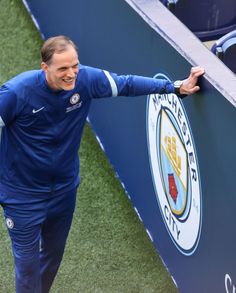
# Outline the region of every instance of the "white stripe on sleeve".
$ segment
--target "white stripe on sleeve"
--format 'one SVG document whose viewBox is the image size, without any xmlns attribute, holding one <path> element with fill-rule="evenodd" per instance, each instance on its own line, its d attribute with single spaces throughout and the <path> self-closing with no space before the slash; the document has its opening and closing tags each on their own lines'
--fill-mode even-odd
<svg viewBox="0 0 236 293">
<path fill-rule="evenodd" d="M 0 127 L 4 127 L 5 125 L 4 120 L 3 122 L 1 115 L 0 118 Z"/>
<path fill-rule="evenodd" d="M 114 80 L 108 71 L 104 70 L 103 70 L 106 76 L 107 77 L 111 87 L 112 92 L 112 96 L 114 97 L 118 95 L 118 90 L 116 84 Z"/>
</svg>

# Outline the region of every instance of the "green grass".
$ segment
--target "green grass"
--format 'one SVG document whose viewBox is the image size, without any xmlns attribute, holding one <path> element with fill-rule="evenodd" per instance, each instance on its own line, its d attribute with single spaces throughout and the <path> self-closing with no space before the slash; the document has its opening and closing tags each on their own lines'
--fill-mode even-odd
<svg viewBox="0 0 236 293">
<path fill-rule="evenodd" d="M 165 293 L 178 292 L 161 261 L 120 184 L 117 180 L 111 167 L 103 153 L 100 149 L 88 125 L 86 125 L 80 150 L 81 164 L 81 184 L 78 192 L 77 205 L 73 223 L 68 240 L 64 258 L 51 292 L 64 293 L 87 293 L 92 292 L 111 293 L 142 292 L 149 293 L 156 292 Z M 0 84 L 17 73 L 30 69 L 38 68 L 40 64 L 39 51 L 42 41 L 29 16 L 20 0 L 0 0 Z M 2 214 L 1 213 L 0 224 L 0 292 L 9 293 L 14 293 L 14 279 L 13 260 L 10 245 Z"/>
</svg>

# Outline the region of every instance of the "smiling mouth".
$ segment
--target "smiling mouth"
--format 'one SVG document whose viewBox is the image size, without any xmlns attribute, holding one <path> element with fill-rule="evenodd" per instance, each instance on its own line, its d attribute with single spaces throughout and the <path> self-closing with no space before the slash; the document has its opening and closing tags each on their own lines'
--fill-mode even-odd
<svg viewBox="0 0 236 293">
<path fill-rule="evenodd" d="M 74 77 L 73 79 L 63 79 L 63 83 L 64 82 L 68 84 L 70 84 L 74 82 L 75 81 Z"/>
</svg>

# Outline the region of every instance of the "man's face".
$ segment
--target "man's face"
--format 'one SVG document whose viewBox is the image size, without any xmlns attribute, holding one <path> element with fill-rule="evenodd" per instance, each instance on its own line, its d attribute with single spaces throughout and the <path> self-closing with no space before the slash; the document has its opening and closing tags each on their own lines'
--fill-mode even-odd
<svg viewBox="0 0 236 293">
<path fill-rule="evenodd" d="M 54 53 L 51 60 L 50 64 L 45 64 L 47 63 L 42 62 L 42 68 L 46 75 L 46 79 L 50 88 L 56 91 L 63 90 L 67 91 L 71 90 L 75 87 L 75 83 L 77 75 L 79 71 L 78 65 L 79 63 L 78 59 L 78 55 L 76 51 L 72 46 L 68 46 L 65 52 L 59 53 Z"/>
</svg>

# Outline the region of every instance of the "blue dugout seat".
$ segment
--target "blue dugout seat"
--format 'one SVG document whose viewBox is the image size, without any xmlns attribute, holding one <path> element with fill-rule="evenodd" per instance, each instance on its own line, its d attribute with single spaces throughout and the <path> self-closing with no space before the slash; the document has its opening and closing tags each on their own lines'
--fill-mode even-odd
<svg viewBox="0 0 236 293">
<path fill-rule="evenodd" d="M 236 75 L 236 30 L 233 31 L 225 35 L 216 41 L 213 45 L 211 49 L 211 51 L 219 57 L 225 65 L 227 65 Z"/>
<path fill-rule="evenodd" d="M 200 40 L 205 41 L 214 40 L 219 38 L 232 30 L 236 29 L 236 0 L 225 0 L 227 1 L 219 0 L 160 0 L 171 12 L 193 32 Z"/>
</svg>

